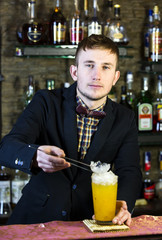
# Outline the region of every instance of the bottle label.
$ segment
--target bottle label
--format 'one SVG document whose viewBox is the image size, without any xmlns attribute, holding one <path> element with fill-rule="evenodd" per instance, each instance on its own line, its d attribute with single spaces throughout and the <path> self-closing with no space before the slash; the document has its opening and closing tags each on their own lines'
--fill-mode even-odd
<svg viewBox="0 0 162 240">
<path fill-rule="evenodd" d="M 33 32 L 29 27 L 29 30 L 27 34 L 29 40 L 35 43 L 40 41 L 42 36 L 42 33 L 36 29 L 35 28 Z"/>
<path fill-rule="evenodd" d="M 162 152 L 160 152 L 159 157 L 159 170 L 162 171 Z"/>
<path fill-rule="evenodd" d="M 123 34 L 119 32 L 113 34 L 113 39 L 116 40 L 121 40 L 123 38 Z"/>
<path fill-rule="evenodd" d="M 70 28 L 70 42 L 73 44 L 78 44 L 83 38 L 83 31 L 82 27 L 78 27 L 80 28 Z"/>
<path fill-rule="evenodd" d="M 155 195 L 155 184 L 150 182 L 151 183 L 144 183 L 144 198 L 147 199 L 153 199 Z"/>
<path fill-rule="evenodd" d="M 0 201 L 2 201 L 6 203 L 10 202 L 10 181 L 0 181 Z"/>
<path fill-rule="evenodd" d="M 65 42 L 66 32 L 66 26 L 60 23 L 53 22 L 53 44 L 60 43 L 61 43 Z"/>
<path fill-rule="evenodd" d="M 90 36 L 92 34 L 98 34 L 96 35 L 102 34 L 102 27 L 99 23 L 98 25 L 98 22 L 92 22 L 88 27 L 88 36 Z"/>
<path fill-rule="evenodd" d="M 152 112 L 152 105 L 148 103 L 145 103 L 141 104 L 138 108 L 138 127 L 139 131 L 143 131 L 152 130 L 152 122 L 153 124 L 152 117 L 153 119 Z"/>
<path fill-rule="evenodd" d="M 158 121 L 162 121 L 162 104 L 158 104 L 157 107 L 158 117 Z"/>
<path fill-rule="evenodd" d="M 150 57 L 152 61 L 157 61 L 162 60 L 162 32 L 159 31 L 159 28 L 153 28 L 153 31 L 151 35 L 150 33 Z"/>
</svg>

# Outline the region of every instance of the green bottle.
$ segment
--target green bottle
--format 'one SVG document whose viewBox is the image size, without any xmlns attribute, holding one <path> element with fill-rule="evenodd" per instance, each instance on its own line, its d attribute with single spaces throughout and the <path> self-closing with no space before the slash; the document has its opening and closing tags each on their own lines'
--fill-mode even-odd
<svg viewBox="0 0 162 240">
<path fill-rule="evenodd" d="M 153 130 L 153 111 L 152 100 L 152 96 L 149 90 L 149 81 L 148 77 L 143 77 L 142 81 L 142 85 L 143 85 L 142 89 L 137 100 L 137 113 L 138 125 L 138 129 L 140 132 L 151 131 Z"/>
</svg>

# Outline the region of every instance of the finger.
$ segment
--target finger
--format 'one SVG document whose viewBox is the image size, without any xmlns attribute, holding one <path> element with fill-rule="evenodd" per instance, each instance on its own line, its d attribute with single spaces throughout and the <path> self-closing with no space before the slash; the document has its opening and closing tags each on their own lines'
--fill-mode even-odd
<svg viewBox="0 0 162 240">
<path fill-rule="evenodd" d="M 70 163 L 67 162 L 63 160 L 63 163 L 62 163 L 55 161 L 50 161 L 46 159 L 39 159 L 38 164 L 38 166 L 44 170 L 44 171 L 48 172 L 52 172 L 57 171 L 61 169 L 61 170 L 65 168 L 67 168 L 71 166 Z"/>
<path fill-rule="evenodd" d="M 62 170 L 69 167 L 70 166 L 58 167 L 51 167 L 53 168 L 49 167 L 51 168 L 44 166 L 42 167 L 41 167 L 44 172 L 46 172 L 50 173 Z"/>
<path fill-rule="evenodd" d="M 59 157 L 65 157 L 65 154 L 63 150 L 57 147 L 52 147 L 51 150 L 51 154 Z"/>
<path fill-rule="evenodd" d="M 132 221 L 131 217 L 129 218 L 127 218 L 129 219 L 125 222 L 127 226 L 130 226 Z"/>
<path fill-rule="evenodd" d="M 121 208 L 119 212 L 115 217 L 113 220 L 114 225 L 115 224 L 119 224 L 120 225 L 124 223 L 124 222 L 128 222 L 126 223 L 129 224 L 131 223 L 131 214 L 126 210 L 122 208 Z"/>
</svg>

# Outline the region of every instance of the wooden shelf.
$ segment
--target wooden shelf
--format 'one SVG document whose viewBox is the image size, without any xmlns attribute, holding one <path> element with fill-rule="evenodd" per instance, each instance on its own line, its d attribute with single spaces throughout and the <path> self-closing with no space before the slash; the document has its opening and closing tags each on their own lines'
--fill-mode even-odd
<svg viewBox="0 0 162 240">
<path fill-rule="evenodd" d="M 151 132 L 149 133 L 139 133 L 138 137 L 139 145 L 140 146 L 155 146 L 162 145 L 162 132 L 156 133 Z"/>
<path fill-rule="evenodd" d="M 20 46 L 16 46 L 15 56 L 20 57 L 37 57 L 56 58 L 67 58 L 71 59 L 75 58 L 75 54 L 77 47 L 77 45 L 55 45 L 57 46 L 51 45 L 39 45 L 35 46 L 21 45 Z M 119 56 L 122 58 L 133 58 L 133 56 L 129 54 L 129 49 L 131 49 L 134 47 L 130 46 L 119 46 Z"/>
</svg>

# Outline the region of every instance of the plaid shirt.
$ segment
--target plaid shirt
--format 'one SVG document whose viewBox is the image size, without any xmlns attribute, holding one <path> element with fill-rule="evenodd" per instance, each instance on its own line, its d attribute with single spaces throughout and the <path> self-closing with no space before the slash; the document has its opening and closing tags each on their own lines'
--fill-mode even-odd
<svg viewBox="0 0 162 240">
<path fill-rule="evenodd" d="M 88 117 L 80 116 L 78 113 L 77 115 L 77 122 L 78 140 L 78 151 L 80 154 L 80 159 L 83 160 L 86 154 L 91 142 L 91 139 L 93 135 L 97 130 L 97 129 L 100 119 L 93 117 Z M 87 107 L 81 99 L 81 98 L 77 96 L 76 98 L 77 104 L 77 105 L 81 104 L 83 106 L 87 108 Z M 104 104 L 102 105 L 96 109 L 94 110 L 99 111 L 103 111 L 104 105 L 106 104 Z"/>
</svg>

